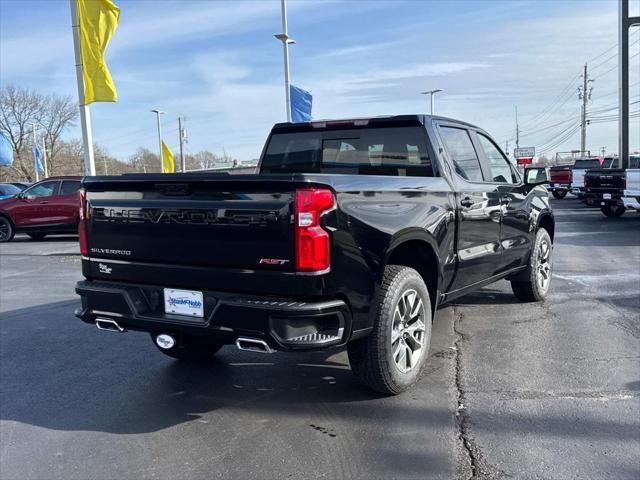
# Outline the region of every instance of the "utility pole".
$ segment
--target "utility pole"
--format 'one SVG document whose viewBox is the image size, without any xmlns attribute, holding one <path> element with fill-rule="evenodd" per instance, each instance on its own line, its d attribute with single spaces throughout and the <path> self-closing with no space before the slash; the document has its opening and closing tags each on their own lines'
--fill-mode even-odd
<svg viewBox="0 0 640 480">
<path fill-rule="evenodd" d="M 291 122 L 291 110 L 290 87 L 289 55 L 288 50 L 289 44 L 295 44 L 296 42 L 288 36 L 287 12 L 286 7 L 286 0 L 281 0 L 282 33 L 276 34 L 273 36 L 282 42 L 283 46 L 284 62 L 285 93 L 286 105 L 286 114 L 287 122 Z"/>
<path fill-rule="evenodd" d="M 507 155 L 508 157 L 509 153 L 509 140 L 506 140 L 505 143 L 505 152 Z"/>
<path fill-rule="evenodd" d="M 157 123 L 158 137 L 159 147 L 160 169 L 160 173 L 163 173 L 164 166 L 163 164 L 162 141 L 162 134 L 161 127 L 160 116 L 166 112 L 154 108 L 151 112 L 155 113 L 157 118 Z"/>
<path fill-rule="evenodd" d="M 586 63 L 584 66 L 583 81 L 583 86 L 578 88 L 579 92 L 578 98 L 582 100 L 581 113 L 581 155 L 584 155 L 584 152 L 586 152 L 586 142 L 587 110 L 587 103 L 591 98 L 592 88 L 588 90 L 588 83 L 594 81 L 588 78 L 588 68 Z"/>
<path fill-rule="evenodd" d="M 629 16 L 629 0 L 619 0 L 618 42 L 619 68 L 619 117 L 618 121 L 619 133 L 619 147 L 618 152 L 620 160 L 619 167 L 625 169 L 629 167 L 629 31 L 631 27 L 640 25 L 640 16 L 632 17 Z"/>
<path fill-rule="evenodd" d="M 181 170 L 184 174 L 185 170 L 185 161 L 183 151 L 183 142 L 185 138 L 186 137 L 185 132 L 182 126 L 182 117 L 178 117 L 179 135 L 180 161 L 181 159 Z"/>
<path fill-rule="evenodd" d="M 602 146 L 600 150 L 601 150 L 601 156 L 604 157 L 605 155 L 606 150 L 606 146 Z"/>
<path fill-rule="evenodd" d="M 516 150 L 519 149 L 519 131 L 518 114 L 518 110 L 516 105 L 515 108 L 515 112 L 516 132 Z"/>
</svg>

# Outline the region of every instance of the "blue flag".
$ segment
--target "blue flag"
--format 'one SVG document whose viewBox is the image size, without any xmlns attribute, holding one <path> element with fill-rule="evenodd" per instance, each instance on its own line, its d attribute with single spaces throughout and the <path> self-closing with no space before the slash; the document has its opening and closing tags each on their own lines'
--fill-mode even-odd
<svg viewBox="0 0 640 480">
<path fill-rule="evenodd" d="M 11 144 L 8 139 L 3 135 L 5 134 L 0 133 L 0 166 L 11 166 L 13 162 L 13 149 Z"/>
<path fill-rule="evenodd" d="M 294 123 L 311 121 L 312 107 L 312 96 L 310 92 L 301 89 L 290 84 L 291 110 L 291 116 Z"/>
<path fill-rule="evenodd" d="M 41 162 L 41 153 L 40 148 L 36 145 L 34 149 L 34 150 L 35 168 L 36 166 L 38 172 L 40 172 L 44 173 L 44 169 Z"/>
</svg>

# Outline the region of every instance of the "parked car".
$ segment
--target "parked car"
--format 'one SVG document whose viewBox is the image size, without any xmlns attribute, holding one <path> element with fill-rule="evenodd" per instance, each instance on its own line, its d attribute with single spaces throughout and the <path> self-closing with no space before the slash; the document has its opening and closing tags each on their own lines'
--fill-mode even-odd
<svg viewBox="0 0 640 480">
<path fill-rule="evenodd" d="M 8 198 L 10 198 L 21 192 L 21 191 L 22 190 L 10 183 L 0 183 L 0 200 Z"/>
<path fill-rule="evenodd" d="M 630 156 L 629 161 L 630 169 L 611 168 L 609 169 L 595 169 L 587 171 L 584 178 L 585 188 L 585 196 L 587 200 L 594 204 L 599 205 L 603 214 L 609 217 L 616 218 L 622 216 L 627 208 L 627 204 L 631 208 L 635 208 L 634 203 L 636 200 L 632 193 L 626 194 L 627 191 L 634 192 L 634 181 L 637 182 L 636 172 L 640 171 L 640 156 Z M 631 186 L 631 190 L 627 190 L 627 185 Z M 625 197 L 627 198 L 625 206 Z"/>
<path fill-rule="evenodd" d="M 23 190 L 27 188 L 34 183 L 31 182 L 8 182 L 15 186 L 21 190 Z"/>
<path fill-rule="evenodd" d="M 576 160 L 572 168 L 572 175 L 571 192 L 576 195 L 581 200 L 593 205 L 592 201 L 586 199 L 584 185 L 584 176 L 587 170 L 592 169 L 609 168 L 613 168 L 617 159 L 614 157 L 592 157 L 590 158 L 584 158 Z"/>
<path fill-rule="evenodd" d="M 640 210 L 640 155 L 632 155 L 630 158 L 630 167 L 626 172 L 626 177 L 625 188 L 622 199 L 623 205 L 626 209 L 631 209 Z"/>
<path fill-rule="evenodd" d="M 7 242 L 13 239 L 15 233 L 26 233 L 33 239 L 40 240 L 48 234 L 59 233 L 77 233 L 79 210 L 79 201 L 78 192 L 81 177 L 64 176 L 66 177 L 50 177 L 29 187 L 11 198 L 0 200 L 0 242 Z"/>
<path fill-rule="evenodd" d="M 75 287 L 82 300 L 76 315 L 85 322 L 110 331 L 140 330 L 149 333 L 158 350 L 171 357 L 187 360 L 209 358 L 225 344 L 234 344 L 240 349 L 259 352 L 315 350 L 346 345 L 353 373 L 372 389 L 391 395 L 409 389 L 419 378 L 427 361 L 433 313 L 439 305 L 500 279 L 509 279 L 515 296 L 524 301 L 542 301 L 548 293 L 551 280 L 554 219 L 549 200 L 545 169 L 528 169 L 523 180 L 501 150 L 485 131 L 460 121 L 437 117 L 410 115 L 393 117 L 274 125 L 260 160 L 259 175 L 191 174 L 137 174 L 83 178 L 81 198 L 80 240 L 84 280 Z"/>
<path fill-rule="evenodd" d="M 563 199 L 571 189 L 572 179 L 572 165 L 561 165 L 550 167 L 550 183 L 548 189 L 556 199 Z"/>
</svg>

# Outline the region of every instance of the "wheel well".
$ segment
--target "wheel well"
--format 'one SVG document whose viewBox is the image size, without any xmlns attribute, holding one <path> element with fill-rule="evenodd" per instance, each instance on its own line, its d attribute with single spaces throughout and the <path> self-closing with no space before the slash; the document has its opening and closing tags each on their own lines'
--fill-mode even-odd
<svg viewBox="0 0 640 480">
<path fill-rule="evenodd" d="M 435 309 L 437 298 L 438 286 L 439 264 L 437 257 L 431 246 L 427 242 L 419 240 L 411 240 L 403 243 L 393 250 L 387 261 L 387 265 L 403 265 L 414 269 L 421 275 L 428 289 L 431 300 L 432 313 L 435 314 Z"/>
<path fill-rule="evenodd" d="M 0 212 L 0 217 L 2 217 L 9 221 L 9 222 L 15 229 L 15 224 L 12 220 L 10 216 L 2 212 Z"/>
<path fill-rule="evenodd" d="M 549 215 L 545 215 L 540 218 L 540 219 L 538 223 L 538 228 L 544 228 L 549 234 L 551 238 L 551 239 L 553 243 L 554 238 L 555 224 L 553 218 Z"/>
</svg>

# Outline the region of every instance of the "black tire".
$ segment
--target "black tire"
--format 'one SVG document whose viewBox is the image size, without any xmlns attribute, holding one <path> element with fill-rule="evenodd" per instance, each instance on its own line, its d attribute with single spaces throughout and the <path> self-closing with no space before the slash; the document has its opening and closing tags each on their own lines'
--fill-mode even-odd
<svg viewBox="0 0 640 480">
<path fill-rule="evenodd" d="M 537 233 L 530 260 L 527 270 L 511 281 L 512 290 L 514 294 L 519 300 L 527 302 L 535 302 L 544 301 L 549 290 L 551 282 L 553 268 L 553 245 L 549 234 L 546 229 L 540 228 Z"/>
<path fill-rule="evenodd" d="M 11 241 L 14 237 L 15 233 L 15 229 L 11 221 L 6 217 L 0 215 L 0 243 L 7 242 Z"/>
<path fill-rule="evenodd" d="M 556 199 L 562 199 L 566 197 L 567 193 L 567 191 L 565 190 L 554 190 L 553 189 L 552 194 Z"/>
<path fill-rule="evenodd" d="M 626 207 L 620 205 L 616 205 L 606 204 L 601 206 L 601 212 L 606 216 L 610 218 L 618 218 L 622 216 L 626 211 Z"/>
<path fill-rule="evenodd" d="M 175 346 L 169 349 L 160 348 L 155 341 L 156 334 L 151 334 L 151 339 L 158 350 L 164 354 L 175 359 L 191 362 L 195 362 L 206 361 L 210 359 L 225 345 L 221 343 L 194 343 L 183 337 L 177 342 Z"/>
<path fill-rule="evenodd" d="M 43 239 L 48 235 L 45 233 L 28 233 L 27 235 L 33 240 L 34 240 L 38 241 Z"/>
<path fill-rule="evenodd" d="M 381 285 L 374 304 L 374 321 L 373 330 L 367 337 L 348 343 L 348 355 L 353 373 L 359 380 L 372 389 L 383 394 L 394 395 L 409 389 L 420 379 L 427 359 L 431 334 L 432 316 L 429 292 L 421 276 L 415 270 L 405 266 L 389 265 L 385 269 Z M 401 313 L 401 300 L 408 315 L 396 315 L 396 310 Z M 403 357 L 405 370 L 411 362 L 411 366 L 407 371 L 402 370 Z M 407 352 L 414 352 L 409 357 Z M 422 347 L 418 349 L 420 340 Z M 404 349 L 404 358 L 401 354 Z"/>
</svg>

